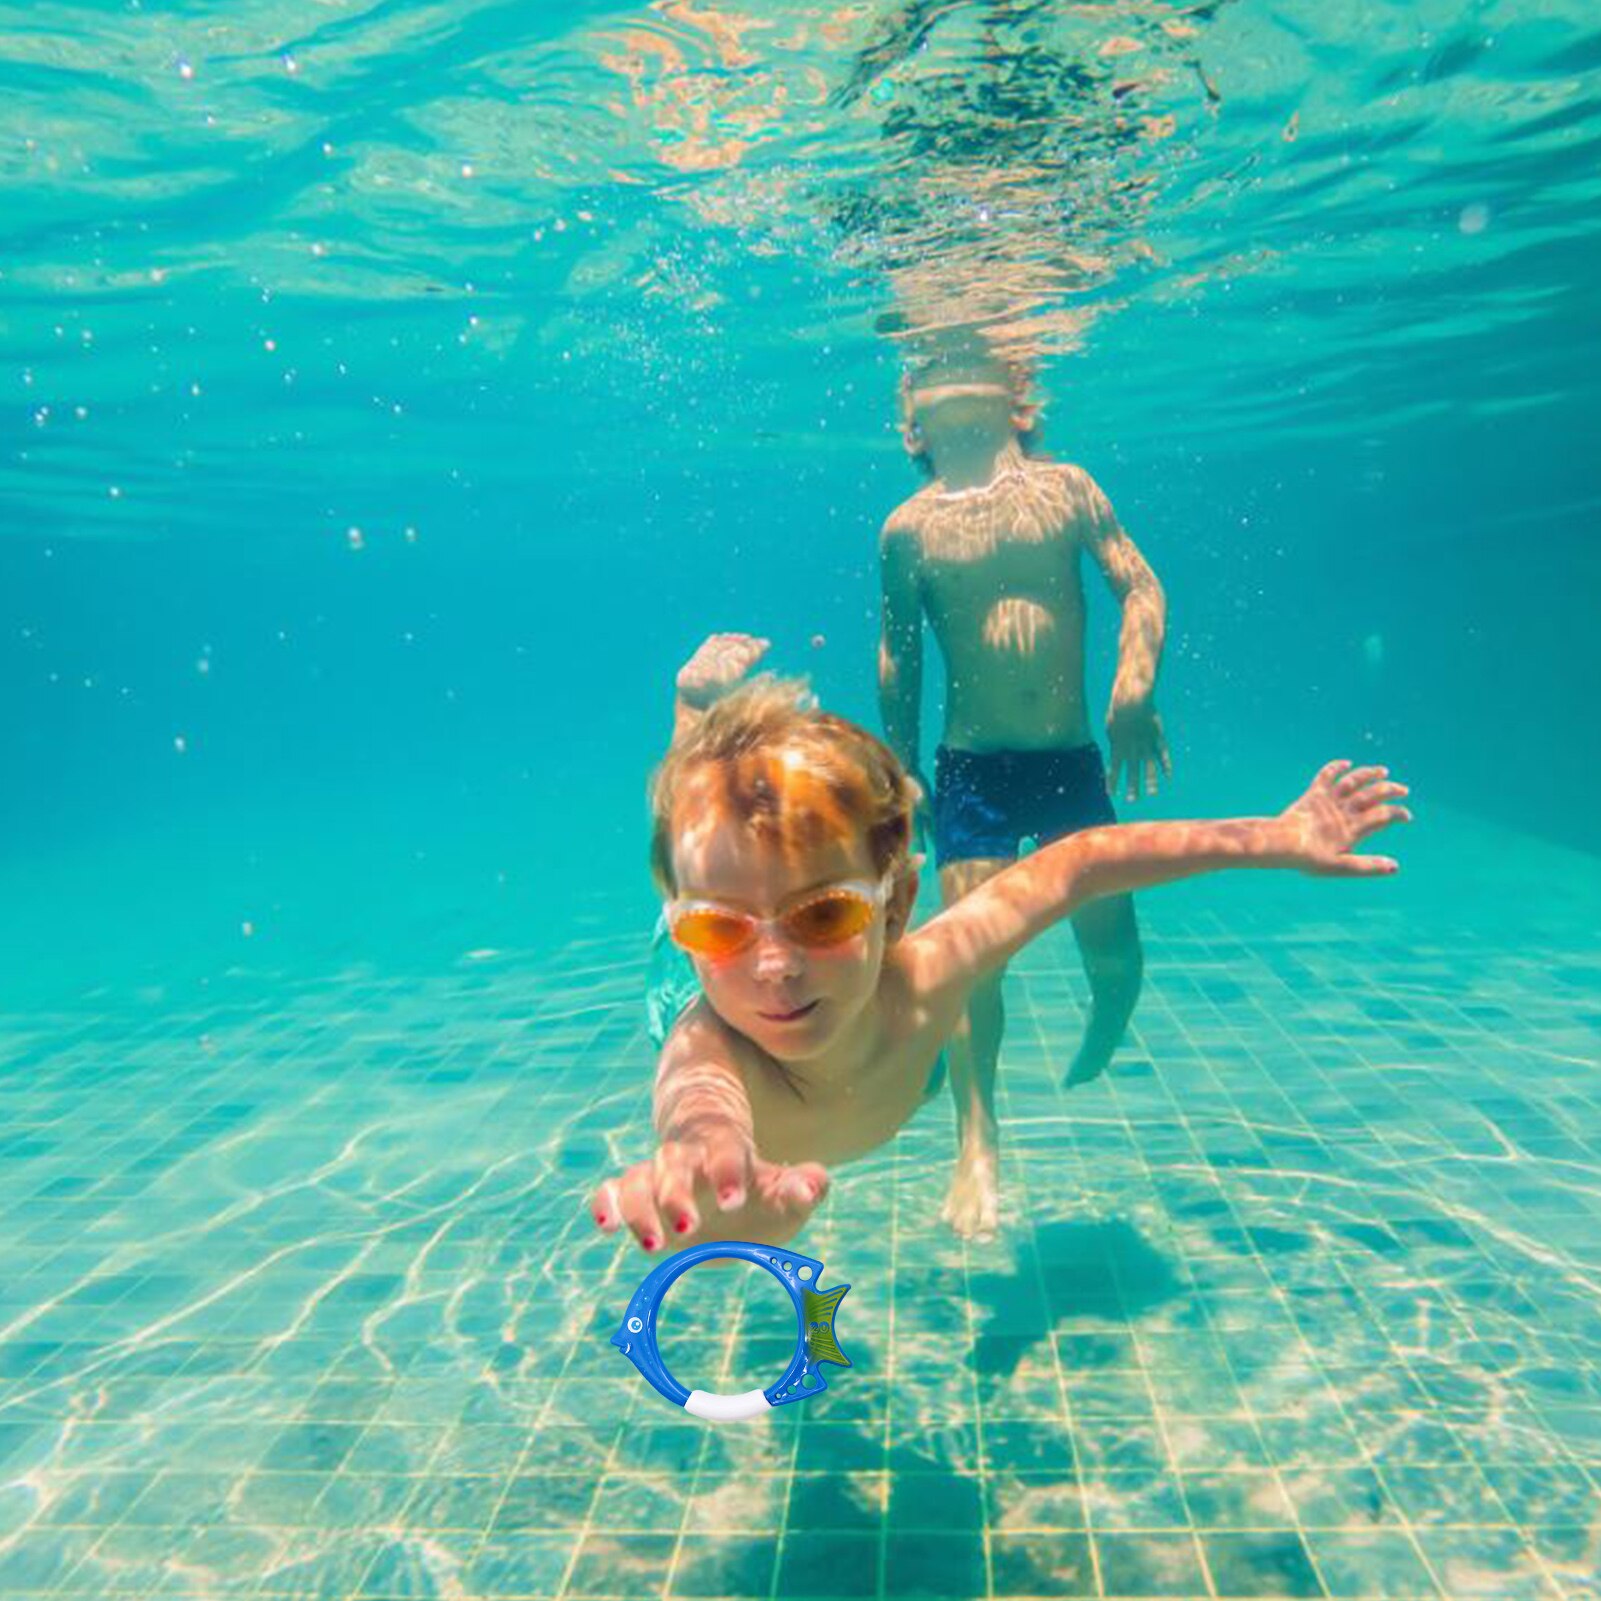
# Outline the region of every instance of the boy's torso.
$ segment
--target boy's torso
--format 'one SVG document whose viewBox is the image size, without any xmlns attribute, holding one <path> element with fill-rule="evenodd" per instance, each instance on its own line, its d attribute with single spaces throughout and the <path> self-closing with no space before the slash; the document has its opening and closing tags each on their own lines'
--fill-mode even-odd
<svg viewBox="0 0 1601 1601">
<path fill-rule="evenodd" d="M 981 490 L 946 493 L 932 485 L 901 507 L 893 522 L 916 538 L 919 595 L 947 666 L 945 744 L 966 750 L 1031 749 L 1081 745 L 1090 739 L 1084 692 L 1085 601 L 1080 567 L 1081 521 L 1087 515 L 1086 474 L 1061 464 L 1032 462 Z"/>
</svg>

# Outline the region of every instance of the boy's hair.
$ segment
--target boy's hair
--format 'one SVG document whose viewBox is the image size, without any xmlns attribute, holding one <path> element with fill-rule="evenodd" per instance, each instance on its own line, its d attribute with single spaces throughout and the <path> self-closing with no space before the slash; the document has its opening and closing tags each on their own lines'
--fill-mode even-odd
<svg viewBox="0 0 1601 1601">
<path fill-rule="evenodd" d="M 873 734 L 846 719 L 819 710 L 804 681 L 761 675 L 718 701 L 674 743 L 653 776 L 650 791 L 653 826 L 650 858 L 653 877 L 665 895 L 677 892 L 672 856 L 674 806 L 688 776 L 715 769 L 721 809 L 750 831 L 792 849 L 823 844 L 855 828 L 863 836 L 880 875 L 905 860 L 909 854 L 918 788 L 892 751 Z"/>
</svg>

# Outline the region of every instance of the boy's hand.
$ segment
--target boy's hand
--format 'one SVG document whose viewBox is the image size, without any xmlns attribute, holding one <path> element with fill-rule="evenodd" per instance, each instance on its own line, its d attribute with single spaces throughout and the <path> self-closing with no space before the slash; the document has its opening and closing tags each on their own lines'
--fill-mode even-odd
<svg viewBox="0 0 1601 1601">
<path fill-rule="evenodd" d="M 1290 856 L 1303 871 L 1319 876 L 1361 876 L 1391 874 L 1399 869 L 1393 858 L 1352 854 L 1355 846 L 1391 823 L 1412 821 L 1410 810 L 1393 802 L 1409 795 L 1408 786 L 1389 780 L 1389 769 L 1379 766 L 1356 767 L 1344 760 L 1331 762 L 1320 771 L 1305 794 L 1281 815 L 1280 822 L 1287 826 Z"/>
<path fill-rule="evenodd" d="M 1143 785 L 1144 794 L 1154 796 L 1158 791 L 1159 773 L 1172 780 L 1172 765 L 1159 716 L 1150 697 L 1125 700 L 1114 698 L 1107 720 L 1110 754 L 1107 791 L 1115 797 L 1118 791 L 1120 770 L 1126 774 L 1125 800 L 1136 801 Z"/>
<path fill-rule="evenodd" d="M 723 1237 L 716 1231 L 716 1212 L 740 1212 L 761 1238 L 770 1233 L 794 1234 L 828 1192 L 828 1172 L 816 1162 L 788 1166 L 767 1161 L 754 1154 L 744 1137 L 733 1131 L 697 1141 L 665 1141 L 652 1159 L 634 1165 L 620 1179 L 604 1182 L 592 1198 L 592 1212 L 599 1227 L 609 1235 L 626 1223 L 646 1251 L 657 1251 L 669 1238 L 684 1246 L 709 1223 L 708 1237 Z"/>
<path fill-rule="evenodd" d="M 767 639 L 740 633 L 711 634 L 679 670 L 676 681 L 677 694 L 685 703 L 696 710 L 705 710 L 739 683 L 768 650 L 771 642 Z"/>
</svg>

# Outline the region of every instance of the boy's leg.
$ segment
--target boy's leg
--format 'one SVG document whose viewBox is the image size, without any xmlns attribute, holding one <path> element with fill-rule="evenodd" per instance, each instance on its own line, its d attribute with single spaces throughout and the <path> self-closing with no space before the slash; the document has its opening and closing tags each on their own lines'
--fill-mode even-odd
<svg viewBox="0 0 1601 1601">
<path fill-rule="evenodd" d="M 951 1088 L 956 1107 L 959 1145 L 957 1168 L 941 1215 L 963 1237 L 987 1237 L 998 1228 L 997 1132 L 994 1105 L 994 1085 L 1003 1029 L 1002 970 L 974 989 L 964 1018 L 945 1046 Z M 939 876 L 944 903 L 950 905 L 1009 864 L 1003 857 L 960 860 L 941 868 Z"/>
<path fill-rule="evenodd" d="M 1065 1082 L 1070 1087 L 1096 1079 L 1106 1069 L 1125 1031 L 1142 986 L 1143 956 L 1132 896 L 1120 895 L 1091 903 L 1071 919 L 1090 990 L 1090 1013 L 1084 1037 Z"/>
<path fill-rule="evenodd" d="M 1071 919 L 1090 990 L 1090 1011 L 1084 1037 L 1064 1082 L 1070 1087 L 1090 1081 L 1104 1073 L 1125 1031 L 1141 987 L 1143 962 L 1133 899 L 1126 895 L 1093 902 Z M 1030 821 L 1040 841 L 1056 840 L 1086 828 L 1116 823 L 1101 752 L 1093 742 L 1081 746 L 1035 755 L 1029 775 Z"/>
</svg>

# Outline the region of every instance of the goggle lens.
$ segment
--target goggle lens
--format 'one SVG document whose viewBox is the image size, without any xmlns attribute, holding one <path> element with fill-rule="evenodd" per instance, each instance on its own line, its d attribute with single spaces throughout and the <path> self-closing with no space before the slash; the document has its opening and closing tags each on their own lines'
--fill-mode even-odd
<svg viewBox="0 0 1601 1601">
<path fill-rule="evenodd" d="M 674 942 L 690 953 L 713 958 L 721 958 L 733 955 L 750 943 L 755 938 L 755 926 L 749 918 L 734 913 L 707 908 L 688 909 L 671 921 L 670 932 Z"/>
<path fill-rule="evenodd" d="M 874 904 L 849 891 L 833 890 L 793 908 L 779 920 L 785 931 L 796 943 L 810 947 L 824 947 L 846 941 L 863 932 L 871 922 L 875 909 Z"/>
<path fill-rule="evenodd" d="M 877 899 L 850 888 L 840 887 L 825 891 L 790 909 L 774 920 L 792 942 L 807 948 L 824 948 L 845 942 L 863 933 L 870 925 L 877 908 Z M 693 954 L 714 959 L 728 958 L 752 944 L 762 923 L 749 915 L 709 905 L 687 906 L 670 917 L 670 934 L 676 945 Z"/>
</svg>

